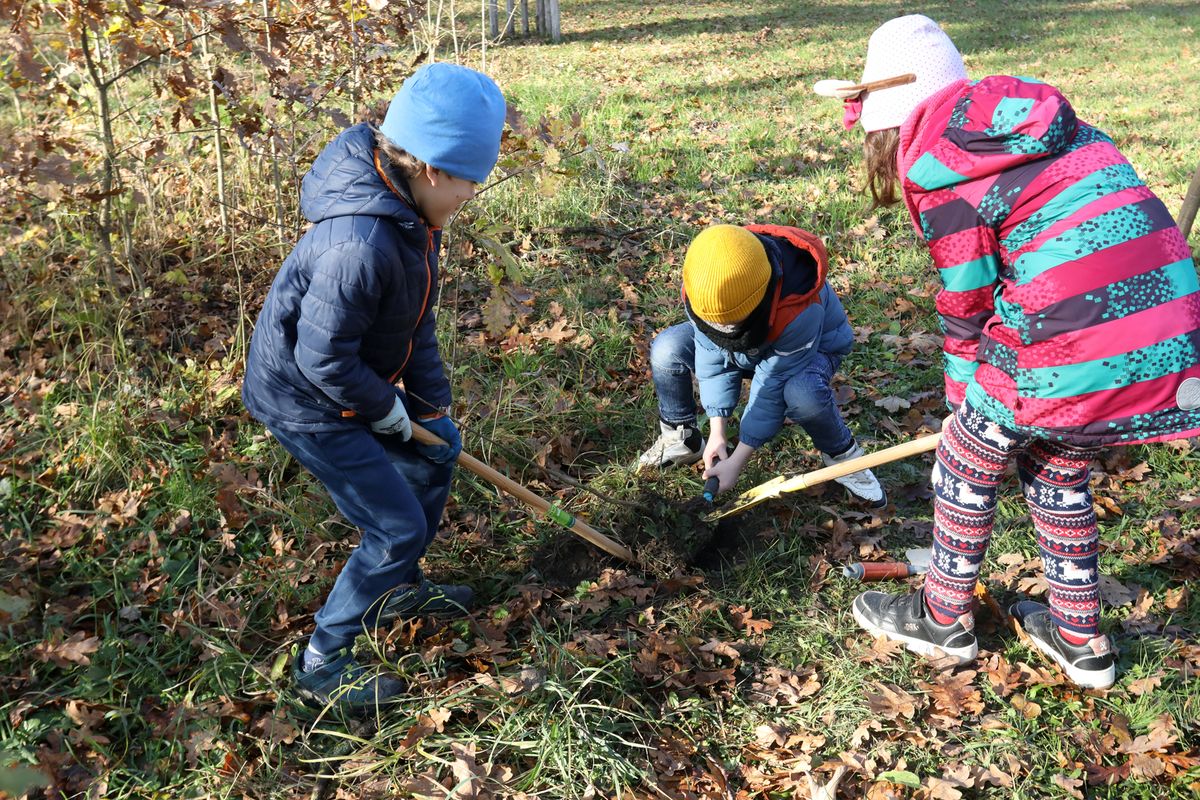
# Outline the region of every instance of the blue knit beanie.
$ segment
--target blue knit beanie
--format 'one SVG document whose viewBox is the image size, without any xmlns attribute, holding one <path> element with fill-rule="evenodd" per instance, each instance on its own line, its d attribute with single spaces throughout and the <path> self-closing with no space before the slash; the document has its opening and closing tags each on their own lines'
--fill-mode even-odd
<svg viewBox="0 0 1200 800">
<path fill-rule="evenodd" d="M 506 115 L 505 99 L 494 81 L 480 72 L 454 64 L 437 62 L 423 66 L 406 80 L 391 102 L 380 130 L 392 142 L 417 158 L 456 177 L 479 183 L 484 182 L 498 160 L 500 138 Z"/>
</svg>

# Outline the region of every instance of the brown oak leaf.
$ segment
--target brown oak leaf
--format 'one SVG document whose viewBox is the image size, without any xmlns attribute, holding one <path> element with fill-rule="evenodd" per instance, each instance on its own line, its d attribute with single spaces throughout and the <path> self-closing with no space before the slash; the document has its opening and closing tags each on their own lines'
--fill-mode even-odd
<svg viewBox="0 0 1200 800">
<path fill-rule="evenodd" d="M 872 712 L 887 719 L 895 719 L 901 716 L 910 719 L 914 718 L 917 708 L 917 699 L 896 686 L 876 683 L 873 692 L 867 694 L 866 699 Z"/>
<path fill-rule="evenodd" d="M 86 666 L 90 664 L 90 655 L 99 649 L 101 642 L 98 636 L 88 636 L 84 631 L 77 631 L 63 642 L 61 638 L 63 631 L 59 629 L 53 633 L 50 640 L 41 642 L 33 648 L 32 654 L 42 662 L 51 661 L 62 668 L 75 664 Z"/>
</svg>

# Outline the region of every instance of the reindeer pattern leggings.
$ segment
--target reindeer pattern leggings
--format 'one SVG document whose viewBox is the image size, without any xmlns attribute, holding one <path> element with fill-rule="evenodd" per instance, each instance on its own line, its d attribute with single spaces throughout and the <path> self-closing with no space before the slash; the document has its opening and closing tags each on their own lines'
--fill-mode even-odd
<svg viewBox="0 0 1200 800">
<path fill-rule="evenodd" d="M 926 602 L 938 613 L 956 617 L 970 611 L 977 579 L 991 537 L 997 504 L 997 491 L 1010 460 L 1015 456 L 1020 485 L 1034 524 L 1049 591 L 1049 603 L 1053 619 L 1064 630 L 1090 637 L 1098 632 L 1099 607 L 1097 554 L 1099 537 L 1089 484 L 1091 462 L 1098 450 L 1034 438 L 1004 428 L 964 403 L 944 428 L 933 473 L 935 496 L 934 539 L 931 562 L 925 585 Z"/>
</svg>

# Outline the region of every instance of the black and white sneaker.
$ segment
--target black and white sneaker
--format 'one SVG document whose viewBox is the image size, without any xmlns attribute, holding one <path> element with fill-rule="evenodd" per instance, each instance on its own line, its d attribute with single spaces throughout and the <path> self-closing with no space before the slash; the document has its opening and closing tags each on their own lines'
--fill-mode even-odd
<svg viewBox="0 0 1200 800">
<path fill-rule="evenodd" d="M 1113 649 L 1107 636 L 1100 634 L 1081 645 L 1072 644 L 1063 639 L 1048 607 L 1035 601 L 1024 600 L 1011 605 L 1008 613 L 1017 620 L 1023 630 L 1037 648 L 1059 665 L 1071 681 L 1083 688 L 1107 689 L 1115 682 L 1115 661 Z"/>
<path fill-rule="evenodd" d="M 979 652 L 975 634 L 973 614 L 967 612 L 949 625 L 939 625 L 927 611 L 921 589 L 911 594 L 891 595 L 876 591 L 867 591 L 855 598 L 852 609 L 854 618 L 860 626 L 875 636 L 882 636 L 890 640 L 903 642 L 908 650 L 933 658 L 951 657 L 961 664 L 974 660 Z"/>
</svg>

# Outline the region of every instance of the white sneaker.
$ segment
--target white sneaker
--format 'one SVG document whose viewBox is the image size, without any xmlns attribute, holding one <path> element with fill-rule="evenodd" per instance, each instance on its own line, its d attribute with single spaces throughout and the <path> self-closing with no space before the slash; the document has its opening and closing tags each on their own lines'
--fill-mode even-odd
<svg viewBox="0 0 1200 800">
<path fill-rule="evenodd" d="M 834 479 L 856 497 L 865 501 L 875 508 L 881 508 L 887 505 L 886 492 L 873 474 L 869 469 Z M 837 456 L 831 456 L 822 452 L 822 458 L 825 465 L 829 466 L 863 456 L 866 454 L 856 441 L 849 450 Z"/>
<path fill-rule="evenodd" d="M 694 464 L 703 457 L 703 439 L 698 428 L 685 424 L 673 426 L 660 421 L 660 436 L 648 449 L 638 457 L 637 468 L 661 468 Z"/>
</svg>

